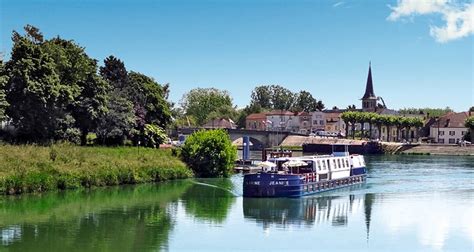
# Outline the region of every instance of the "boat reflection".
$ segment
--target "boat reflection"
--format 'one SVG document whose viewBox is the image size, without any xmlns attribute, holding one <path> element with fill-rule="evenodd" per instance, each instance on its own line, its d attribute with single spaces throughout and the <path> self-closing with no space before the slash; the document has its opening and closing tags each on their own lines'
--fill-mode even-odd
<svg viewBox="0 0 474 252">
<path fill-rule="evenodd" d="M 288 198 L 243 198 L 243 206 L 244 218 L 254 220 L 265 228 L 267 228 L 273 225 L 279 228 L 287 228 L 291 226 L 310 226 L 322 224 L 329 224 L 333 226 L 347 226 L 350 217 L 363 212 L 368 231 L 370 227 L 370 217 L 372 209 L 373 199 L 373 195 L 369 194 L 363 195 L 351 195 L 341 196 L 325 196 L 305 197 L 296 199 Z"/>
</svg>

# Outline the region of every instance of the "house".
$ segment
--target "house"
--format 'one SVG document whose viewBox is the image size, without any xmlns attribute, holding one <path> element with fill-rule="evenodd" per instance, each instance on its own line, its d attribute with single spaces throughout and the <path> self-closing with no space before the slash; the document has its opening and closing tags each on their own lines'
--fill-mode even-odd
<svg viewBox="0 0 474 252">
<path fill-rule="evenodd" d="M 270 130 L 281 131 L 287 131 L 298 132 L 299 130 L 299 117 L 294 112 L 282 110 L 274 110 L 272 111 L 267 113 L 266 116 L 267 121 L 270 125 L 269 128 Z"/>
<path fill-rule="evenodd" d="M 297 116 L 299 121 L 298 133 L 307 134 L 311 133 L 311 127 L 312 129 L 311 121 L 312 117 L 310 113 L 306 112 L 298 112 Z"/>
<path fill-rule="evenodd" d="M 346 125 L 344 121 L 342 120 L 341 115 L 344 111 L 345 110 L 324 110 L 325 118 L 325 131 L 330 132 L 343 133 L 345 134 Z"/>
<path fill-rule="evenodd" d="M 311 112 L 311 131 L 313 132 L 320 131 L 324 131 L 325 129 L 326 122 L 325 117 L 325 113 L 321 111 L 313 111 L 315 112 Z"/>
<path fill-rule="evenodd" d="M 218 128 L 234 129 L 236 128 L 236 124 L 230 119 L 221 118 L 217 118 L 207 122 L 207 123 L 203 125 L 203 128 L 209 129 Z"/>
<path fill-rule="evenodd" d="M 451 112 L 447 114 L 438 118 L 435 122 L 431 124 L 430 129 L 430 138 L 435 142 L 441 144 L 455 144 L 463 139 L 464 135 L 467 134 L 468 130 L 464 125 L 465 121 L 471 114 L 471 112 L 461 112 L 459 113 Z"/>
<path fill-rule="evenodd" d="M 255 114 L 251 114 L 246 117 L 246 121 L 245 128 L 248 130 L 265 130 L 269 127 L 271 127 L 271 122 L 267 122 L 267 120 L 266 113 L 253 113 Z"/>
</svg>

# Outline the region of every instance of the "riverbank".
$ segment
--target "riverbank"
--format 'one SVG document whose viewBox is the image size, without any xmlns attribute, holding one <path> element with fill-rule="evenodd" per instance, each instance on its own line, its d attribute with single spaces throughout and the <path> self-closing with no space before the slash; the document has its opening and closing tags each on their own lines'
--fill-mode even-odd
<svg viewBox="0 0 474 252">
<path fill-rule="evenodd" d="M 192 172 L 176 157 L 172 156 L 171 150 L 129 147 L 83 147 L 65 144 L 48 147 L 29 145 L 0 145 L 0 194 L 18 194 L 22 193 L 81 188 L 87 188 L 91 187 L 164 181 L 174 179 L 188 178 L 193 176 Z"/>
<path fill-rule="evenodd" d="M 468 146 L 449 145 L 439 144 L 408 144 L 392 142 L 381 142 L 380 147 L 374 148 L 374 152 L 382 154 L 398 154 L 421 155 L 439 155 L 462 156 L 474 156 L 474 145 Z M 367 144 L 367 141 L 346 139 L 314 137 L 296 136 L 289 136 L 280 144 L 283 146 L 291 146 L 296 149 L 300 146 L 307 144 L 317 146 L 322 146 L 322 147 L 333 144 L 347 144 L 359 149 L 364 145 Z M 331 149 L 326 148 L 328 152 Z"/>
</svg>

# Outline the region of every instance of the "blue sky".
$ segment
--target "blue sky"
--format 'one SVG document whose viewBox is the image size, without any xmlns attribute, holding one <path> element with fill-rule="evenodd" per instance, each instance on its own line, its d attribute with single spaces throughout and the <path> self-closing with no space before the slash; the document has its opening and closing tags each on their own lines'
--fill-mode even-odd
<svg viewBox="0 0 474 252">
<path fill-rule="evenodd" d="M 124 61 L 128 69 L 141 72 L 153 77 L 160 83 L 171 83 L 171 100 L 178 102 L 184 93 L 195 87 L 213 87 L 228 90 L 239 107 L 247 105 L 254 86 L 265 84 L 279 84 L 293 91 L 306 90 L 325 103 L 326 107 L 337 106 L 343 108 L 350 104 L 360 107 L 359 98 L 363 95 L 367 76 L 368 62 L 372 60 L 372 71 L 376 95 L 382 96 L 390 108 L 417 107 L 450 107 L 457 111 L 466 110 L 474 104 L 473 77 L 473 49 L 472 22 L 452 29 L 446 21 L 453 12 L 472 18 L 473 8 L 469 1 L 450 6 L 442 0 L 416 2 L 416 0 L 373 1 L 273 0 L 218 0 L 122 1 L 58 0 L 30 1 L 0 0 L 0 51 L 8 54 L 11 49 L 11 30 L 21 30 L 26 23 L 39 27 L 47 38 L 58 35 L 66 39 L 72 39 L 86 48 L 87 53 L 101 62 L 109 55 L 114 55 Z"/>
</svg>

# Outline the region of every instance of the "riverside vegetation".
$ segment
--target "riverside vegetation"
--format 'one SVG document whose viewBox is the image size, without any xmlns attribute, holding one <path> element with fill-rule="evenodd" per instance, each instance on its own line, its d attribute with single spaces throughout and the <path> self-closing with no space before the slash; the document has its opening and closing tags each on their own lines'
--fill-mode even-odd
<svg viewBox="0 0 474 252">
<path fill-rule="evenodd" d="M 98 186 L 104 186 L 153 182 L 193 177 L 193 173 L 176 157 L 172 155 L 170 150 L 159 150 L 150 148 L 118 147 L 114 148 L 100 147 L 82 147 L 66 144 L 61 144 L 48 147 L 29 145 L 16 146 L 6 145 L 0 145 L 0 194 L 15 194 L 31 192 L 40 192 L 52 190 L 83 188 Z"/>
</svg>

